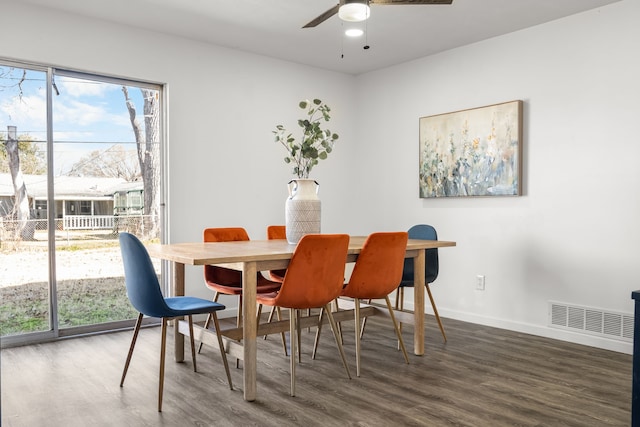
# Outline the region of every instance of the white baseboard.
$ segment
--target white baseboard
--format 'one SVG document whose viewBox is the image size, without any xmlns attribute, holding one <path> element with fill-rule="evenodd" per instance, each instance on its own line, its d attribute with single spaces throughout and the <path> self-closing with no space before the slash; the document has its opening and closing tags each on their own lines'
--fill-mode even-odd
<svg viewBox="0 0 640 427">
<path fill-rule="evenodd" d="M 633 342 L 628 342 L 615 340 L 604 337 L 588 335 L 560 329 L 551 328 L 544 325 L 537 325 L 496 318 L 469 313 L 461 312 L 439 308 L 439 313 L 442 318 L 450 318 L 456 320 L 524 333 L 573 343 L 628 354 L 633 354 Z M 408 310 L 413 310 L 413 304 L 407 301 L 404 307 Z M 430 305 L 424 312 L 434 315 Z M 444 321 L 446 330 L 446 321 Z"/>
<path fill-rule="evenodd" d="M 628 354 L 633 354 L 633 343 L 615 340 L 597 336 L 588 335 L 560 329 L 550 328 L 550 327 L 519 322 L 462 312 L 439 308 L 439 313 L 442 318 L 447 318 L 503 329 L 540 336 L 597 348 Z M 220 318 L 237 317 L 237 308 L 230 308 L 218 313 Z M 413 310 L 413 303 L 408 300 L 405 304 L 405 309 L 409 310 Z M 432 307 L 425 308 L 425 313 L 433 315 Z M 197 315 L 193 320 L 204 322 L 207 316 L 202 316 L 202 319 L 196 319 Z M 446 320 L 445 323 L 445 332 L 446 330 Z"/>
</svg>

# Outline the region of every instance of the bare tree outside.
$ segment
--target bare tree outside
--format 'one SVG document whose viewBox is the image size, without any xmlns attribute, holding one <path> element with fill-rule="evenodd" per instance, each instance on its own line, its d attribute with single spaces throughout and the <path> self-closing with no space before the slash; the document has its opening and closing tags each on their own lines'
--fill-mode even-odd
<svg viewBox="0 0 640 427">
<path fill-rule="evenodd" d="M 0 90 L 5 90 L 14 88 L 17 89 L 17 95 L 20 100 L 22 100 L 24 92 L 23 89 L 23 85 L 27 78 L 27 69 L 18 69 L 14 67 L 2 67 L 0 70 L 0 81 L 9 83 L 4 83 L 0 84 Z M 20 76 L 14 76 L 14 72 L 19 72 Z"/>
<path fill-rule="evenodd" d="M 17 145 L 20 161 L 20 168 L 24 174 L 45 175 L 47 170 L 46 161 L 46 153 L 41 150 L 33 137 L 27 134 L 19 134 L 17 140 Z M 7 158 L 8 154 L 6 150 L 0 150 L 0 173 L 10 173 L 9 162 Z M 2 133 L 0 133 L 0 143 L 6 147 L 6 139 Z"/>
<path fill-rule="evenodd" d="M 122 178 L 129 182 L 141 181 L 142 177 L 140 171 L 140 167 L 137 156 L 136 151 L 127 151 L 124 146 L 120 144 L 116 144 L 105 150 L 96 150 L 83 157 L 73 165 L 67 175 L 79 177 L 87 176 L 117 178 Z"/>
<path fill-rule="evenodd" d="M 16 218 L 18 226 L 14 232 L 24 240 L 32 240 L 34 231 L 31 227 L 26 227 L 30 218 L 30 212 L 26 186 L 20 165 L 20 159 L 18 147 L 17 130 L 15 126 L 7 126 L 7 137 L 5 143 L 8 164 L 12 179 L 15 194 L 14 211 L 11 215 Z"/>
<path fill-rule="evenodd" d="M 7 126 L 7 136 L 4 141 L 4 145 L 6 150 L 3 154 L 7 161 L 8 169 L 11 175 L 15 194 L 15 199 L 13 207 L 13 211 L 9 215 L 16 219 L 18 225 L 14 231 L 16 237 L 20 236 L 23 240 L 31 240 L 33 237 L 33 230 L 27 226 L 30 215 L 29 203 L 26 185 L 24 181 L 20 158 L 21 148 L 33 147 L 31 145 L 19 144 L 16 126 Z M 27 70 L 19 70 L 13 67 L 8 67 L 0 69 L 0 76 L 2 81 L 9 83 L 0 85 L 1 90 L 9 90 L 13 89 L 17 90 L 17 97 L 21 102 L 23 98 L 23 85 L 27 77 Z M 21 71 L 18 76 L 13 73 Z"/>
<path fill-rule="evenodd" d="M 137 117 L 135 105 L 129 96 L 128 88 L 124 85 L 122 89 L 137 145 L 138 158 L 144 187 L 144 214 L 153 219 L 152 229 L 148 230 L 149 235 L 156 236 L 159 230 L 159 198 L 160 194 L 159 177 L 159 109 L 158 90 L 140 88 L 143 96 L 144 104 L 143 110 L 144 124 L 144 130 Z"/>
</svg>

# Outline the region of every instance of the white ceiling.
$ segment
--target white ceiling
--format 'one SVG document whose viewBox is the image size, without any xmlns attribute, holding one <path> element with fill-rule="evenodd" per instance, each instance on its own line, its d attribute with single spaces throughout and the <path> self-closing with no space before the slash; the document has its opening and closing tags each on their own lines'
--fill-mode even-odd
<svg viewBox="0 0 640 427">
<path fill-rule="evenodd" d="M 55 0 L 20 0 L 29 3 L 188 38 L 331 70 L 353 74 L 357 74 L 404 62 L 546 22 L 615 2 L 620 0 L 453 0 L 453 5 L 373 5 L 366 29 L 366 38 L 349 39 L 341 34 L 346 27 L 336 15 L 315 28 L 301 29 L 304 24 L 337 4 L 336 0 Z M 366 43 L 371 49 L 362 49 Z"/>
</svg>

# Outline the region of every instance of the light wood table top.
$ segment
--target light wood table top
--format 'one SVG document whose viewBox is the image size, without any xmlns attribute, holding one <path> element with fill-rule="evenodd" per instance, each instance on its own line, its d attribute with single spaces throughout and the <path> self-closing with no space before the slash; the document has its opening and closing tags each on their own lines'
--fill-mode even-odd
<svg viewBox="0 0 640 427">
<path fill-rule="evenodd" d="M 295 249 L 296 244 L 290 244 L 285 240 L 251 240 L 249 241 L 219 242 L 192 242 L 168 244 L 164 245 L 154 244 L 147 247 L 151 256 L 188 265 L 198 265 L 221 264 L 256 261 L 264 262 L 268 261 L 289 260 Z M 436 241 L 413 239 L 409 239 L 407 245 L 407 251 L 457 246 L 455 242 L 449 241 Z M 350 236 L 348 255 L 358 255 L 367 236 Z"/>
</svg>

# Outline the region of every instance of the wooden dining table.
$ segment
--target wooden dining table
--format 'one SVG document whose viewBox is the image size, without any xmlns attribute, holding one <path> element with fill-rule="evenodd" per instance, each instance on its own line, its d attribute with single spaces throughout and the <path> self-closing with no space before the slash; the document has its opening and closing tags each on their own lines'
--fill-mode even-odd
<svg viewBox="0 0 640 427">
<path fill-rule="evenodd" d="M 147 249 L 151 256 L 172 262 L 171 296 L 185 295 L 185 265 L 216 265 L 241 271 L 243 279 L 242 328 L 224 331 L 226 351 L 232 356 L 243 360 L 244 399 L 248 401 L 256 400 L 257 358 L 257 336 L 287 330 L 288 321 L 284 321 L 274 324 L 262 325 L 258 328 L 256 304 L 256 278 L 258 272 L 286 268 L 296 247 L 285 240 L 251 240 L 228 242 L 197 242 L 148 245 Z M 424 310 L 425 250 L 430 249 L 456 246 L 456 242 L 408 239 L 406 257 L 414 259 L 414 313 L 396 313 L 399 321 L 414 324 L 414 354 L 424 355 Z M 184 359 L 184 336 L 189 334 L 189 330 L 184 321 L 175 321 L 174 348 L 175 360 L 181 363 Z M 347 262 L 355 262 L 367 236 L 350 236 Z M 217 347 L 217 341 L 213 333 L 198 327 L 194 332 L 194 337 L 205 343 Z M 361 316 L 384 313 L 371 305 L 368 310 L 361 310 Z M 342 310 L 336 321 L 351 319 L 354 314 Z M 316 319 L 308 318 L 300 323 L 302 327 L 310 326 Z"/>
</svg>

